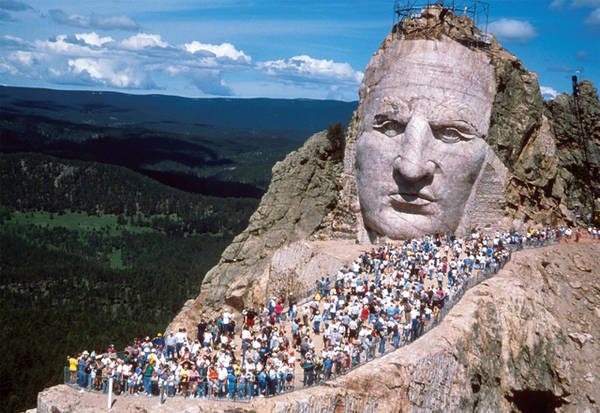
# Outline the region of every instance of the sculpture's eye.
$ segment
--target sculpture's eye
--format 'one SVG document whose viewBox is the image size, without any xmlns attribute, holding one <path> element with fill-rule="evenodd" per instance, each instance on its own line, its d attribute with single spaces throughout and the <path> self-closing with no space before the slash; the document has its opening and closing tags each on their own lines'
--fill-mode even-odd
<svg viewBox="0 0 600 413">
<path fill-rule="evenodd" d="M 394 137 L 405 132 L 406 124 L 384 117 L 376 116 L 373 128 L 379 132 L 384 134 L 389 137 Z"/>
<path fill-rule="evenodd" d="M 446 143 L 455 143 L 461 141 L 466 141 L 471 140 L 476 137 L 476 134 L 469 131 L 464 130 L 454 127 L 438 127 L 440 128 L 435 128 L 434 133 L 437 138 Z"/>
</svg>

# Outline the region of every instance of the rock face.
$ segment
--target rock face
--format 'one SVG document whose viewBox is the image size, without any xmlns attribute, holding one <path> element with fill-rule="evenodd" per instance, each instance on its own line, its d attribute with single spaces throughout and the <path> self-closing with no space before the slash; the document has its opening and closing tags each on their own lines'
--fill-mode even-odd
<svg viewBox="0 0 600 413">
<path fill-rule="evenodd" d="M 274 252 L 280 248 L 301 240 L 307 240 L 323 229 L 325 218 L 335 207 L 338 189 L 338 177 L 342 170 L 343 136 L 336 136 L 334 130 L 313 135 L 299 150 L 292 153 L 283 161 L 276 164 L 273 169 L 273 179 L 257 210 L 251 217 L 248 227 L 232 241 L 223 253 L 219 264 L 208 272 L 203 283 L 202 293 L 195 301 L 186 303 L 185 308 L 168 328 L 195 327 L 201 313 L 227 305 L 239 310 L 246 304 L 261 304 L 265 302 L 266 292 L 264 286 L 268 284 L 271 262 Z M 274 263 L 275 268 L 294 267 L 293 263 L 284 264 Z M 292 291 L 270 291 L 277 295 Z"/>
<path fill-rule="evenodd" d="M 313 135 L 304 146 L 273 167 L 272 183 L 247 227 L 224 252 L 219 263 L 207 274 L 199 298 L 188 302 L 170 326 L 193 328 L 202 313 L 211 313 L 227 305 L 238 311 L 246 305 L 263 305 L 267 295 L 305 294 L 309 281 L 295 278 L 307 273 L 295 270 L 288 273 L 293 281 L 281 282 L 284 272 L 274 275 L 282 268 L 298 268 L 306 263 L 303 248 L 290 246 L 301 241 L 350 239 L 362 242 L 370 241 L 357 186 L 357 149 L 366 124 L 373 128 L 372 96 L 379 96 L 371 90 L 379 78 L 384 79 L 388 70 L 396 70 L 392 60 L 385 56 L 402 55 L 407 49 L 422 53 L 432 47 L 442 55 L 464 56 L 483 65 L 478 73 L 489 73 L 491 78 L 485 85 L 494 85 L 495 92 L 490 110 L 474 120 L 474 139 L 470 142 L 469 129 L 439 131 L 432 127 L 418 126 L 435 138 L 455 139 L 455 132 L 460 135 L 461 145 L 477 140 L 485 140 L 485 158 L 474 181 L 471 175 L 466 178 L 470 193 L 455 231 L 468 232 L 471 228 L 516 229 L 536 225 L 555 225 L 575 222 L 578 212 L 582 217 L 592 209 L 592 197 L 600 195 L 600 102 L 595 88 L 587 80 L 580 83 L 581 130 L 573 109 L 573 98 L 563 94 L 551 102 L 544 102 L 539 90 L 536 74 L 526 70 L 517 58 L 502 48 L 492 35 L 483 36 L 467 16 L 458 16 L 438 6 L 431 6 L 420 15 L 397 27 L 384 41 L 369 65 L 361 91 L 361 102 L 344 137 L 332 130 Z M 406 202 L 427 202 L 414 195 L 412 200 L 396 199 L 397 208 L 406 208 Z M 330 275 L 325 264 L 310 279 Z M 444 165 L 442 160 L 425 160 L 424 166 Z M 410 126 L 401 119 L 394 119 L 396 128 Z M 452 87 L 442 94 L 457 94 L 458 87 Z M 433 64 L 435 56 L 426 55 L 422 60 Z M 408 205 L 408 208 L 426 210 L 429 206 Z M 587 136 L 585 150 L 580 138 L 581 133 Z M 300 248 L 298 255 L 288 253 L 290 248 Z M 439 64 L 430 71 L 443 69 L 443 65 Z M 386 173 L 395 173 L 391 164 Z M 468 72 L 462 77 L 468 80 Z"/>
<path fill-rule="evenodd" d="M 594 412 L 600 409 L 600 365 L 596 362 L 600 350 L 600 289 L 597 284 L 599 275 L 600 247 L 598 243 L 584 245 L 563 244 L 519 253 L 497 275 L 468 291 L 440 325 L 410 345 L 365 365 L 325 385 L 266 399 L 240 404 L 174 400 L 160 406 L 157 399 L 118 398 L 114 407 L 121 412 L 212 412 L 216 411 L 298 413 L 329 411 L 347 412 Z M 58 386 L 39 394 L 38 412 L 92 411 L 107 402 L 105 396 L 77 392 L 64 386 Z"/>
</svg>

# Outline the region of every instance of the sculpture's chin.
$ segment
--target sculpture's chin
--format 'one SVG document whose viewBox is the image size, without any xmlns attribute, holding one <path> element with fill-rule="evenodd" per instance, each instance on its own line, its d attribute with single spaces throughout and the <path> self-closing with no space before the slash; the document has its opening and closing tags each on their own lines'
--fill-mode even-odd
<svg viewBox="0 0 600 413">
<path fill-rule="evenodd" d="M 436 211 L 437 213 L 422 214 L 404 213 L 390 208 L 389 210 L 381 211 L 377 216 L 365 217 L 365 223 L 369 236 L 371 242 L 376 243 L 398 240 L 404 240 L 418 238 L 428 234 L 455 232 L 458 222 L 458 218 L 452 218 L 450 211 Z"/>
</svg>

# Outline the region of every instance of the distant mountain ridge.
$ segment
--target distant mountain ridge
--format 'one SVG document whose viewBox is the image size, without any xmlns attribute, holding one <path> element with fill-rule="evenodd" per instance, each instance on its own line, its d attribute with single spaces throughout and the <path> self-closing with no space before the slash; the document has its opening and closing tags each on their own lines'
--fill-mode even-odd
<svg viewBox="0 0 600 413">
<path fill-rule="evenodd" d="M 358 103 L 328 100 L 252 98 L 248 99 L 216 98 L 190 98 L 162 95 L 135 95 L 113 92 L 71 91 L 31 88 L 0 86 L 0 106 L 3 112 L 25 115 L 36 115 L 69 122 L 100 126 L 117 127 L 139 127 L 171 132 L 224 136 L 240 130 L 255 129 L 263 134 L 267 131 L 292 139 L 304 141 L 311 134 L 324 129 L 331 123 L 340 122 L 347 124 Z M 226 130 L 226 134 L 218 133 L 213 129 Z"/>
</svg>

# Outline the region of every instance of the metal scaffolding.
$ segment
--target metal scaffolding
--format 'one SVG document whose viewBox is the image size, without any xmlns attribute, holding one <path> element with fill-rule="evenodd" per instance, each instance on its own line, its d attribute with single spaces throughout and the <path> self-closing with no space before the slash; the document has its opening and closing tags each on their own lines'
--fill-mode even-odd
<svg viewBox="0 0 600 413">
<path fill-rule="evenodd" d="M 489 3 L 478 0 L 440 0 L 436 1 L 432 0 L 394 0 L 394 26 L 401 30 L 401 23 L 417 17 L 421 17 L 423 10 L 432 5 L 438 5 L 456 14 L 464 14 L 470 16 L 477 27 L 485 33 L 487 31 L 489 12 Z"/>
</svg>

